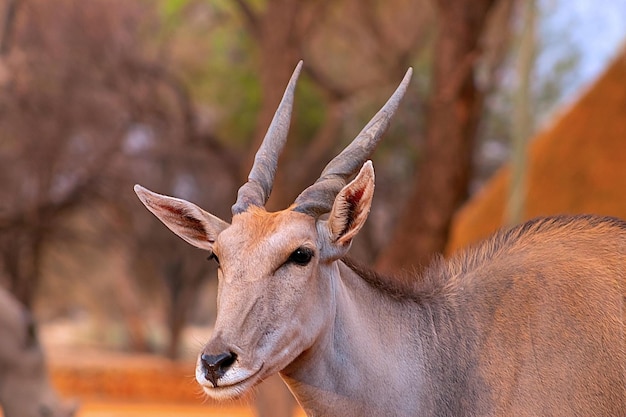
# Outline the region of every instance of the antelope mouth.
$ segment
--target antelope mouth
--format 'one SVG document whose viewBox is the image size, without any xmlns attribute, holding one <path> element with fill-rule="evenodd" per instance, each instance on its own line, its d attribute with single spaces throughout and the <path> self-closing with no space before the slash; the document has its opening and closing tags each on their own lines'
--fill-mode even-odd
<svg viewBox="0 0 626 417">
<path fill-rule="evenodd" d="M 228 372 L 216 381 L 216 385 L 206 379 L 201 369 L 196 369 L 196 379 L 203 389 L 206 395 L 216 400 L 234 399 L 243 395 L 261 380 L 259 376 L 264 367 L 263 363 L 257 370 L 251 371 L 244 369 L 234 369 Z"/>
</svg>

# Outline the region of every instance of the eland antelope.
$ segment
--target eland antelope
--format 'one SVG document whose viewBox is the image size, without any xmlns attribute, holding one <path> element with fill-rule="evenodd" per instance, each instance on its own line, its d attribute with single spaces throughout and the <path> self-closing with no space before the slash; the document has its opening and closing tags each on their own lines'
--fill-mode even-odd
<svg viewBox="0 0 626 417">
<path fill-rule="evenodd" d="M 328 164 L 317 181 L 301 193 L 289 208 L 274 213 L 263 209 L 272 187 L 278 156 L 286 140 L 296 80 L 303 64 L 298 64 L 251 169 L 248 181 L 239 190 L 230 225 L 187 201 L 160 195 L 136 185 L 135 190 L 144 205 L 184 241 L 209 252 L 219 267 L 218 311 L 214 332 L 198 356 L 196 378 L 208 396 L 219 400 L 241 396 L 266 377 L 278 371 L 309 416 L 626 416 L 626 344 L 625 340 L 626 254 L 626 222 L 612 218 L 585 216 L 541 218 L 499 233 L 476 246 L 447 260 L 437 259 L 420 276 L 384 277 L 345 259 L 353 239 L 364 224 L 371 205 L 374 188 L 374 173 L 370 157 L 407 87 L 411 74 L 410 68 L 397 90 L 353 142 Z"/>
</svg>

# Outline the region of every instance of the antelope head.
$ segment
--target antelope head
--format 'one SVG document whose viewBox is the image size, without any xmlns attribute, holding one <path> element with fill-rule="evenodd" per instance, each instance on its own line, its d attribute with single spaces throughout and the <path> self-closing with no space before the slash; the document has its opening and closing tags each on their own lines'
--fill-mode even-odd
<svg viewBox="0 0 626 417">
<path fill-rule="evenodd" d="M 147 208 L 176 234 L 189 243 L 208 252 L 218 265 L 218 291 L 217 318 L 212 336 L 199 355 L 196 370 L 197 380 L 209 396 L 218 399 L 237 397 L 268 376 L 284 369 L 311 348 L 331 319 L 333 298 L 330 279 L 336 261 L 347 253 L 353 238 L 363 225 L 370 209 L 374 187 L 374 173 L 371 161 L 367 161 L 385 130 L 406 89 L 412 73 L 410 68 L 393 95 L 348 147 L 328 164 L 317 181 L 301 193 L 289 208 L 276 212 L 267 212 L 264 208 L 272 188 L 278 157 L 285 143 L 290 122 L 295 87 L 302 65 L 302 61 L 296 67 L 262 144 L 257 153 L 247 182 L 239 189 L 230 224 L 187 201 L 157 194 L 137 185 L 134 190 Z"/>
</svg>

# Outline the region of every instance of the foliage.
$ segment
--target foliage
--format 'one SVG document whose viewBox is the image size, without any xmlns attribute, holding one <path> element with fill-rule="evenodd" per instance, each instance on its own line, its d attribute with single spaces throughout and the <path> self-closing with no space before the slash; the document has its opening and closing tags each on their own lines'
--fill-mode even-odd
<svg viewBox="0 0 626 417">
<path fill-rule="evenodd" d="M 577 77 L 581 56 L 580 46 L 574 43 L 568 25 L 556 25 L 548 17 L 555 11 L 550 1 L 537 1 L 539 15 L 538 19 L 537 50 L 533 70 L 533 86 L 531 94 L 532 107 L 532 118 L 535 122 L 530 131 L 534 132 L 548 121 L 557 107 L 563 103 L 562 99 L 570 94 L 569 87 L 573 78 Z M 514 73 L 515 57 L 518 50 L 520 32 L 517 23 L 516 30 L 512 32 L 511 46 L 495 81 L 497 85 L 487 99 L 487 103 L 479 137 L 482 144 L 477 160 L 480 167 L 478 181 L 481 182 L 490 177 L 508 156 L 507 150 L 511 142 L 513 105 L 516 93 L 517 83 Z"/>
</svg>

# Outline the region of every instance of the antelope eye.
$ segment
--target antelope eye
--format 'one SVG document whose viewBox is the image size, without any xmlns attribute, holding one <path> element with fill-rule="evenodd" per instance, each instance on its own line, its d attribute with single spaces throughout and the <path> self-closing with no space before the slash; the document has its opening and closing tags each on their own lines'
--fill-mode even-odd
<svg viewBox="0 0 626 417">
<path fill-rule="evenodd" d="M 303 266 L 307 265 L 311 260 L 314 254 L 312 250 L 307 248 L 303 248 L 301 247 L 292 252 L 288 260 L 288 263 L 294 263 L 298 265 Z"/>
<path fill-rule="evenodd" d="M 219 258 L 214 254 L 216 253 L 211 253 L 211 255 L 206 259 L 209 260 L 214 260 L 218 266 L 220 265 Z"/>
</svg>

